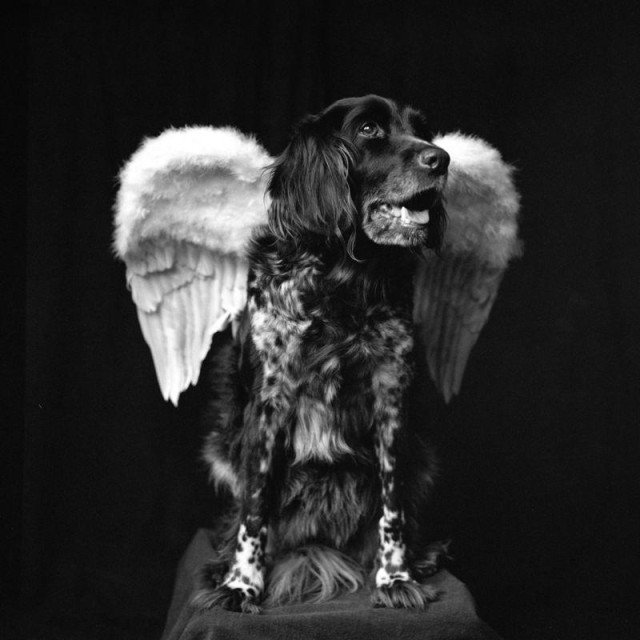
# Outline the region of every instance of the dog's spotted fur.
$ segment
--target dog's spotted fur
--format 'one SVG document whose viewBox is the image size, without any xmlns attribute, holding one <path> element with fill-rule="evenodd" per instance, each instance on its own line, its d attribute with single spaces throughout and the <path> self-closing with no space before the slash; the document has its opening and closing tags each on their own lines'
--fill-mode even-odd
<svg viewBox="0 0 640 640">
<path fill-rule="evenodd" d="M 214 584 L 205 584 L 194 601 L 201 606 L 219 605 L 239 611 L 256 611 L 267 583 L 276 603 L 293 598 L 330 597 L 340 588 L 356 589 L 362 582 L 361 570 L 375 566 L 372 602 L 378 606 L 423 608 L 435 594 L 414 580 L 437 566 L 437 553 L 422 557 L 420 534 L 416 527 L 433 470 L 421 433 L 427 425 L 409 426 L 405 399 L 413 378 L 412 275 L 421 250 L 439 247 L 444 219 L 441 197 L 449 157 L 418 136 L 419 115 L 383 98 L 346 99 L 304 122 L 272 170 L 270 223 L 255 235 L 250 250 L 249 300 L 235 345 L 216 355 L 226 375 L 218 378 L 217 405 L 224 409 L 214 422 L 205 453 L 215 479 L 230 486 L 238 506 L 226 553 L 227 573 L 214 572 Z"/>
</svg>

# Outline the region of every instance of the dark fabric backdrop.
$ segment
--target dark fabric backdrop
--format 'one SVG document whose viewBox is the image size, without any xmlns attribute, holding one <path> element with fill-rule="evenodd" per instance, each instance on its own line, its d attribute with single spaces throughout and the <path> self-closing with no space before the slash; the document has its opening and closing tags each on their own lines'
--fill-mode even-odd
<svg viewBox="0 0 640 640">
<path fill-rule="evenodd" d="M 234 125 L 256 135 L 273 155 L 283 149 L 292 121 L 341 97 L 374 92 L 410 103 L 426 111 L 434 131 L 461 130 L 489 139 L 516 166 L 523 199 L 522 233 L 527 251 L 506 277 L 498 301 L 469 365 L 461 396 L 447 407 L 429 391 L 426 407 L 444 469 L 434 508 L 434 533 L 453 537 L 454 573 L 471 587 L 483 617 L 507 638 L 636 638 L 637 604 L 631 594 L 638 577 L 638 396 L 640 392 L 639 219 L 638 3 L 359 1 L 298 2 L 279 0 L 79 2 L 30 1 L 25 427 L 9 424 L 10 520 L 4 603 L 21 596 L 26 615 L 22 622 L 5 603 L 11 633 L 36 638 L 158 638 L 169 599 L 175 565 L 197 527 L 210 524 L 215 504 L 199 462 L 198 390 L 187 392 L 178 411 L 161 401 L 152 366 L 124 280 L 124 270 L 110 252 L 115 176 L 143 137 L 186 124 Z"/>
</svg>

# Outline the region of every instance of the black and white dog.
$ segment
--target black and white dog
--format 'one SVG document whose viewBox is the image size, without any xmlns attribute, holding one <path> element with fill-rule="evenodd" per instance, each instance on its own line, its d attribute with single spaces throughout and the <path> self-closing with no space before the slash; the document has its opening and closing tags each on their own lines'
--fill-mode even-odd
<svg viewBox="0 0 640 640">
<path fill-rule="evenodd" d="M 436 595 L 421 579 L 437 570 L 443 546 L 427 544 L 425 507 L 436 470 L 423 419 L 409 419 L 408 406 L 418 350 L 422 353 L 436 387 L 448 401 L 458 391 L 469 354 L 490 311 L 508 262 L 520 253 L 517 222 L 520 201 L 508 166 L 494 148 L 476 137 L 453 133 L 431 139 L 418 112 L 377 96 L 344 99 L 299 124 L 285 152 L 274 162 L 253 138 L 231 128 L 184 127 L 145 141 L 121 171 L 115 218 L 114 250 L 127 265 L 127 279 L 164 398 L 177 404 L 180 393 L 197 382 L 214 334 L 231 325 L 234 340 L 216 340 L 208 359 L 210 407 L 204 456 L 216 485 L 227 487 L 232 500 L 219 559 L 204 571 L 194 605 L 255 612 L 261 604 L 325 600 L 344 590 L 356 590 L 372 571 L 375 606 L 422 608 Z"/>
<path fill-rule="evenodd" d="M 328 599 L 341 590 L 359 588 L 369 570 L 375 573 L 372 602 L 378 606 L 423 608 L 436 594 L 419 580 L 437 569 L 437 550 L 426 546 L 418 526 L 435 470 L 422 425 L 408 425 L 406 403 L 414 372 L 413 279 L 416 264 L 425 250 L 439 251 L 446 223 L 444 194 L 450 155 L 426 140 L 421 113 L 377 96 L 343 99 L 299 124 L 286 150 L 271 167 L 269 220 L 253 237 L 248 253 L 250 264 L 247 304 L 235 342 L 216 355 L 215 413 L 204 456 L 225 478 L 235 497 L 229 540 L 220 562 L 209 567 L 194 604 L 255 613 L 263 598 L 272 603 Z"/>
</svg>

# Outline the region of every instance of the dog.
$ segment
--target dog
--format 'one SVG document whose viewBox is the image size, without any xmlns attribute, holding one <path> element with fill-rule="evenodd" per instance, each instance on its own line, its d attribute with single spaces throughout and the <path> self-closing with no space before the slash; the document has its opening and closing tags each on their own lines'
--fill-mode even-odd
<svg viewBox="0 0 640 640">
<path fill-rule="evenodd" d="M 208 399 L 204 456 L 212 479 L 229 504 L 216 536 L 220 553 L 202 571 L 192 605 L 256 613 L 263 607 L 302 601 L 322 601 L 370 583 L 374 606 L 422 609 L 438 595 L 422 579 L 437 571 L 448 549 L 441 542 L 429 545 L 427 504 L 438 468 L 429 444 L 429 425 L 407 403 L 422 394 L 413 379 L 422 359 L 445 402 L 458 393 L 469 354 L 488 317 L 509 261 L 522 253 L 518 232 L 519 196 L 512 179 L 513 170 L 493 147 L 476 137 L 453 133 L 431 138 L 420 112 L 378 96 L 344 99 L 300 122 L 283 154 L 274 161 L 255 139 L 229 127 L 185 127 L 145 140 L 120 173 L 115 219 L 114 251 L 126 264 L 127 280 L 145 339 L 150 347 L 162 396 L 177 405 L 180 393 L 200 379 Z"/>
<path fill-rule="evenodd" d="M 420 527 L 436 468 L 423 425 L 408 423 L 407 400 L 414 376 L 413 273 L 424 252 L 439 252 L 447 220 L 443 195 L 450 161 L 447 151 L 431 143 L 421 113 L 379 96 L 343 99 L 299 123 L 287 147 L 270 168 L 268 222 L 253 235 L 249 248 L 248 301 L 234 341 L 214 354 L 210 414 L 204 456 L 216 481 L 226 486 L 233 497 L 226 542 L 218 560 L 206 568 L 193 604 L 202 608 L 217 606 L 236 611 L 258 613 L 262 604 L 326 600 L 345 590 L 359 589 L 373 573 L 372 604 L 376 606 L 423 609 L 437 594 L 420 580 L 436 571 L 445 548 L 426 545 Z"/>
</svg>

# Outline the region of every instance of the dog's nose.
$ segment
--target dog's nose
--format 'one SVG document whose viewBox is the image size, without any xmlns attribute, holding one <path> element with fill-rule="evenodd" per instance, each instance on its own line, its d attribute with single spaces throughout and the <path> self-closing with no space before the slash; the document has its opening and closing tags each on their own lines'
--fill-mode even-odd
<svg viewBox="0 0 640 640">
<path fill-rule="evenodd" d="M 428 168 L 433 174 L 440 175 L 445 173 L 449 165 L 450 157 L 448 153 L 441 148 L 433 146 L 425 149 L 420 152 L 418 156 L 418 163 L 423 167 Z"/>
</svg>

